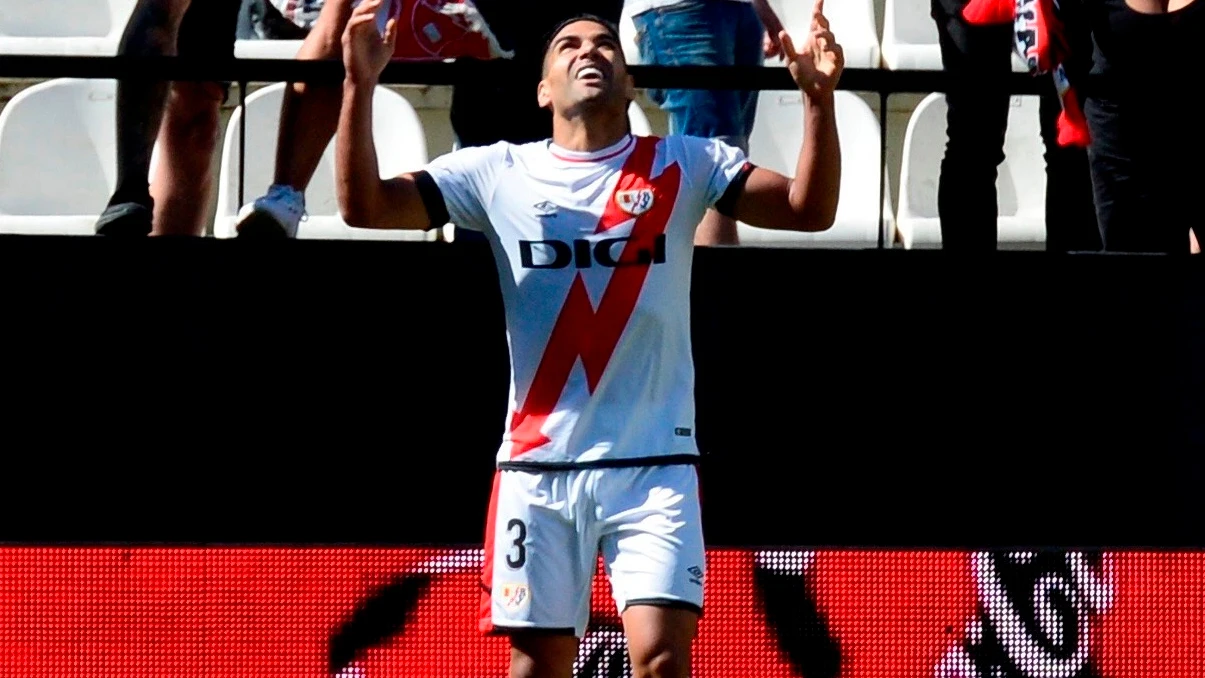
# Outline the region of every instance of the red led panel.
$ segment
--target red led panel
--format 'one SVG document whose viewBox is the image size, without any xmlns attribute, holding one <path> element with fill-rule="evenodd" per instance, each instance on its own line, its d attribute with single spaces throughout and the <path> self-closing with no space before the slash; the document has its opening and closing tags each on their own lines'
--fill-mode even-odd
<svg viewBox="0 0 1205 678">
<path fill-rule="evenodd" d="M 1198 678 L 1205 675 L 1205 553 L 1022 553 L 712 550 L 709 555 L 705 612 L 696 646 L 695 675 L 831 678 Z M 477 632 L 479 549 L 405 548 L 40 548 L 0 547 L 0 677 L 270 677 L 274 676 L 441 677 L 477 678 L 506 675 L 506 640 L 484 637 Z M 592 628 L 583 641 L 576 666 L 577 676 L 630 676 L 621 630 L 604 577 L 596 578 Z"/>
</svg>

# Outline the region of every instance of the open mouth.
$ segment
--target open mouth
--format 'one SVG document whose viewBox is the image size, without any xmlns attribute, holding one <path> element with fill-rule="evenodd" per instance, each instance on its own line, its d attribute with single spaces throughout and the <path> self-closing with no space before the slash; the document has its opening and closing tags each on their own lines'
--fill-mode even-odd
<svg viewBox="0 0 1205 678">
<path fill-rule="evenodd" d="M 584 66 L 577 71 L 575 75 L 575 80 L 587 82 L 600 82 L 606 79 L 602 70 L 594 66 Z"/>
</svg>

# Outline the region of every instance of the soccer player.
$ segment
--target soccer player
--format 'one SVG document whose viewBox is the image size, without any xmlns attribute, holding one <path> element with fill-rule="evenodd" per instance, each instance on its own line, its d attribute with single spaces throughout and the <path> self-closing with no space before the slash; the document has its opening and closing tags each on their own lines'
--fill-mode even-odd
<svg viewBox="0 0 1205 678">
<path fill-rule="evenodd" d="M 393 51 L 394 23 L 379 33 L 374 16 L 381 0 L 368 0 L 354 10 L 343 36 L 346 73 L 336 144 L 336 185 L 342 216 L 352 227 L 430 229 L 450 222 L 484 233 L 496 259 L 505 307 L 512 370 L 508 421 L 500 448 L 485 538 L 482 630 L 510 636 L 512 677 L 568 677 L 588 620 L 592 578 L 600 551 L 627 637 L 635 677 L 690 676 L 692 643 L 702 609 L 705 556 L 697 483 L 689 288 L 694 232 L 708 207 L 755 226 L 812 231 L 830 228 L 837 207 L 841 157 L 834 113 L 834 91 L 844 60 L 817 0 L 809 35 L 798 52 L 787 34 L 780 35 L 791 74 L 804 94 L 804 139 L 793 179 L 751 165 L 741 151 L 718 140 L 684 136 L 634 137 L 628 133 L 627 110 L 634 93 L 615 26 L 591 16 L 570 19 L 554 30 L 546 47 L 542 79 L 533 95 L 553 113 L 553 137 L 542 142 L 464 148 L 433 160 L 425 169 L 381 180 L 372 135 L 372 92 Z"/>
<path fill-rule="evenodd" d="M 117 83 L 117 179 L 114 193 L 95 225 L 98 234 L 113 236 L 178 235 L 204 236 L 213 187 L 211 168 L 220 133 L 220 108 L 229 90 L 226 84 L 213 82 L 178 82 L 170 83 L 133 79 Z M 176 56 L 198 60 L 233 58 L 240 0 L 141 0 L 135 7 L 122 38 L 118 54 L 125 56 Z M 159 143 L 162 158 L 151 184 L 147 182 L 155 140 Z"/>
</svg>

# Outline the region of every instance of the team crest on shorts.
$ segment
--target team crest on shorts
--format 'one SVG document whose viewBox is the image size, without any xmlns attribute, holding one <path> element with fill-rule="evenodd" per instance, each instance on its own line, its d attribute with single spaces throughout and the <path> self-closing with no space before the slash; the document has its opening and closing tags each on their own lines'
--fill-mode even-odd
<svg viewBox="0 0 1205 678">
<path fill-rule="evenodd" d="M 633 216 L 638 216 L 646 212 L 652 207 L 654 200 L 653 190 L 650 188 L 643 188 L 634 190 L 618 191 L 616 194 L 616 201 L 619 207 L 625 212 Z"/>
<path fill-rule="evenodd" d="M 530 601 L 530 594 L 528 586 L 524 584 L 507 583 L 502 585 L 500 592 L 502 604 L 505 609 L 513 612 L 518 611 L 526 607 Z"/>
</svg>

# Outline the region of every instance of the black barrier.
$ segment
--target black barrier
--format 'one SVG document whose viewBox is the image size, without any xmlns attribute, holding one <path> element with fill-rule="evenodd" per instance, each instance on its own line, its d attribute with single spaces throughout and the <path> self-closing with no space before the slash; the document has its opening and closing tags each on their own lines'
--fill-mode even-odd
<svg viewBox="0 0 1205 678">
<path fill-rule="evenodd" d="M 443 243 L 290 241 L 271 245 L 209 239 L 155 239 L 127 244 L 97 238 L 0 237 L 2 408 L 7 456 L 0 542 L 478 543 L 506 404 L 508 365 L 496 273 L 487 250 Z M 1008 548 L 1014 546 L 1189 547 L 1203 544 L 1200 494 L 1205 433 L 1205 267 L 1188 257 L 1060 256 L 1023 252 L 957 258 L 939 253 L 734 248 L 696 251 L 693 302 L 699 436 L 708 538 L 714 545 Z"/>
<path fill-rule="evenodd" d="M 121 79 L 126 78 L 151 78 L 169 80 L 217 80 L 246 83 L 325 81 L 340 82 L 345 74 L 340 61 L 280 59 L 239 59 L 198 61 L 172 57 L 104 57 L 0 55 L 0 77 L 33 79 L 68 77 Z M 638 88 L 654 88 L 791 90 L 797 88 L 785 67 L 695 66 L 671 66 L 631 65 L 629 69 Z M 944 92 L 955 82 L 953 76 L 942 71 L 924 71 L 845 68 L 838 85 L 839 89 L 890 94 Z M 507 66 L 504 62 L 459 61 L 422 63 L 390 63 L 380 77 L 381 84 L 450 85 L 490 75 L 491 70 Z M 1016 94 L 1038 94 L 1047 83 L 1044 79 L 1023 73 L 1010 73 L 1009 88 Z"/>
<path fill-rule="evenodd" d="M 191 80 L 218 80 L 238 83 L 238 102 L 244 104 L 248 83 L 272 82 L 339 81 L 344 77 L 343 64 L 336 60 L 257 59 L 195 60 L 176 57 L 99 57 L 17 55 L 0 57 L 0 77 L 35 78 L 79 77 L 84 78 Z M 882 69 L 845 69 L 838 84 L 839 89 L 878 93 L 880 134 L 878 249 L 888 248 L 883 207 L 885 201 L 888 113 L 887 100 L 891 94 L 945 92 L 956 82 L 956 76 L 942 71 L 897 71 Z M 797 88 L 785 67 L 726 67 L 632 65 L 630 69 L 637 88 L 667 88 L 790 90 Z M 383 84 L 443 85 L 493 77 L 495 69 L 508 67 L 505 61 L 462 60 L 450 62 L 393 62 L 385 68 L 379 81 Z M 1026 73 L 1009 73 L 1009 89 L 1018 94 L 1038 94 L 1049 82 Z M 240 158 L 245 157 L 245 116 L 238 129 Z M 238 199 L 245 202 L 241 160 Z"/>
</svg>

